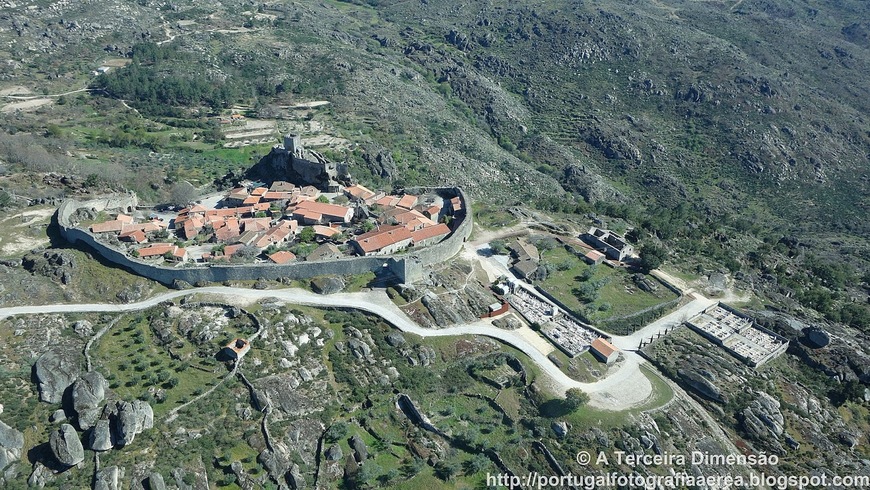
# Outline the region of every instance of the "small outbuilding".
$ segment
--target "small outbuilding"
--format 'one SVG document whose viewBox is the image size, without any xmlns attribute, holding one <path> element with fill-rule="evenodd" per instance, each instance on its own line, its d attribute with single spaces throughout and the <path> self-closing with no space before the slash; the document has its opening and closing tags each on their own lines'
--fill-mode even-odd
<svg viewBox="0 0 870 490">
<path fill-rule="evenodd" d="M 219 361 L 228 362 L 237 360 L 243 357 L 247 353 L 250 348 L 250 344 L 247 340 L 240 338 L 236 338 L 219 351 L 216 357 Z"/>
<path fill-rule="evenodd" d="M 593 355 L 602 362 L 610 365 L 618 359 L 619 351 L 618 349 L 605 339 L 603 337 L 599 337 L 592 342 L 590 349 Z"/>
<path fill-rule="evenodd" d="M 592 250 L 585 254 L 584 259 L 588 264 L 593 265 L 597 265 L 603 262 L 606 257 L 604 254 L 596 250 Z"/>
</svg>

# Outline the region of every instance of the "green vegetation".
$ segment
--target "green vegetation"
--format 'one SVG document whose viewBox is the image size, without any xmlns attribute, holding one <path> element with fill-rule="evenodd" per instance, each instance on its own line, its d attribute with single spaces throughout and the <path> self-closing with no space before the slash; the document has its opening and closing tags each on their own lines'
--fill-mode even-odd
<svg viewBox="0 0 870 490">
<path fill-rule="evenodd" d="M 515 216 L 507 211 L 503 207 L 492 205 L 488 205 L 482 202 L 474 204 L 475 222 L 486 228 L 499 228 L 512 226 L 519 222 Z"/>
<path fill-rule="evenodd" d="M 212 341 L 202 342 L 194 330 L 204 326 L 193 324 L 195 318 L 183 313 L 177 318 L 171 319 L 153 311 L 145 314 L 125 317 L 95 344 L 93 353 L 96 366 L 110 381 L 111 389 L 124 399 L 141 399 L 152 403 L 156 417 L 202 393 L 220 380 L 226 372 L 213 356 L 234 337 L 246 337 L 252 333 L 251 326 L 243 323 L 230 324 L 223 328 Z"/>
<path fill-rule="evenodd" d="M 677 298 L 673 292 L 662 286 L 652 293 L 641 290 L 632 281 L 628 273 L 603 265 L 591 266 L 563 247 L 557 247 L 542 252 L 542 262 L 555 265 L 548 276 L 540 285 L 544 289 L 576 312 L 593 322 L 628 316 Z"/>
</svg>

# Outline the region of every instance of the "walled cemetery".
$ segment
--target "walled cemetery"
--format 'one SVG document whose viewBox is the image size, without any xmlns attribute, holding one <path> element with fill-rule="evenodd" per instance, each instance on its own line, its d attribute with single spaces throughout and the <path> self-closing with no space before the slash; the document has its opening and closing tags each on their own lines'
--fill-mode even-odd
<svg viewBox="0 0 870 490">
<path fill-rule="evenodd" d="M 580 322 L 559 308 L 514 282 L 512 282 L 507 297 L 509 303 L 515 309 L 530 323 L 540 325 L 541 331 L 546 337 L 569 356 L 574 357 L 587 351 L 594 340 L 603 336 L 599 332 Z"/>
<path fill-rule="evenodd" d="M 751 366 L 757 367 L 777 357 L 786 351 L 788 347 L 788 340 L 758 325 L 748 316 L 722 303 L 718 303 L 708 308 L 703 312 L 690 319 L 686 324 L 700 334 Z"/>
</svg>

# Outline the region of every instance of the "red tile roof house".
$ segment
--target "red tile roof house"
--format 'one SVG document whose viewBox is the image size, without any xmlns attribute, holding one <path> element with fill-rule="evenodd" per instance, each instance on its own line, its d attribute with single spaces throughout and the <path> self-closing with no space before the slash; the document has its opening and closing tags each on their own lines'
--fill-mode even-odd
<svg viewBox="0 0 870 490">
<path fill-rule="evenodd" d="M 369 189 L 361 185 L 357 184 L 358 185 L 353 185 L 344 189 L 344 193 L 352 200 L 358 200 L 367 201 L 371 199 L 383 197 L 382 193 L 380 197 L 377 197 L 377 194 Z"/>
<path fill-rule="evenodd" d="M 426 246 L 440 242 L 445 237 L 451 233 L 450 228 L 444 223 L 433 226 L 426 227 L 412 232 L 411 234 L 414 246 Z"/>
<path fill-rule="evenodd" d="M 240 221 L 240 225 L 243 231 L 247 232 L 250 231 L 263 231 L 267 230 L 272 227 L 270 218 L 245 218 Z"/>
<path fill-rule="evenodd" d="M 282 225 L 275 226 L 271 228 L 261 237 L 253 243 L 259 248 L 265 248 L 271 245 L 276 245 L 284 243 L 292 234 L 291 227 L 288 225 Z"/>
<path fill-rule="evenodd" d="M 268 190 L 275 192 L 292 192 L 297 188 L 294 184 L 283 181 L 274 181 Z"/>
<path fill-rule="evenodd" d="M 121 222 L 125 224 L 132 224 L 133 222 L 133 217 L 129 215 L 123 214 L 118 214 L 116 219 Z"/>
<path fill-rule="evenodd" d="M 141 248 L 137 251 L 140 258 L 147 259 L 149 258 L 162 257 L 167 253 L 174 253 L 178 247 L 173 244 L 165 243 L 156 243 L 147 247 Z"/>
<path fill-rule="evenodd" d="M 591 344 L 590 349 L 593 355 L 601 361 L 610 364 L 618 360 L 619 350 L 609 342 L 603 338 L 597 338 Z"/>
<path fill-rule="evenodd" d="M 302 187 L 300 191 L 302 195 L 310 198 L 315 199 L 320 196 L 321 193 L 320 190 L 313 186 L 309 185 Z"/>
<path fill-rule="evenodd" d="M 186 249 L 181 247 L 176 247 L 172 254 L 171 260 L 178 262 L 184 262 L 188 260 L 188 255 Z"/>
<path fill-rule="evenodd" d="M 424 210 L 423 214 L 432 220 L 437 221 L 441 211 L 441 206 L 434 205 Z"/>
<path fill-rule="evenodd" d="M 215 238 L 218 242 L 226 242 L 232 240 L 240 235 L 240 231 L 238 222 L 236 222 L 234 226 L 227 224 L 217 229 L 214 234 Z"/>
<path fill-rule="evenodd" d="M 101 223 L 96 223 L 90 226 L 92 233 L 120 233 L 123 227 L 124 222 L 116 219 L 117 220 L 112 220 Z"/>
<path fill-rule="evenodd" d="M 343 256 L 342 252 L 332 243 L 327 242 L 318 247 L 305 258 L 306 261 L 328 260 L 340 258 Z"/>
<path fill-rule="evenodd" d="M 123 241 L 127 241 L 139 244 L 147 242 L 147 237 L 144 231 L 140 229 L 134 229 L 132 230 L 126 231 L 119 234 L 118 238 Z"/>
<path fill-rule="evenodd" d="M 590 264 L 600 264 L 607 257 L 602 253 L 596 250 L 592 250 L 585 254 L 584 259 Z"/>
<path fill-rule="evenodd" d="M 415 231 L 423 228 L 437 225 L 437 223 L 426 217 L 420 212 L 415 210 L 411 210 L 394 216 L 396 223 L 404 226 L 410 230 Z"/>
<path fill-rule="evenodd" d="M 262 198 L 263 201 L 272 202 L 289 201 L 293 196 L 293 192 L 288 192 L 268 191 L 270 192 L 265 192 Z"/>
<path fill-rule="evenodd" d="M 374 203 L 383 207 L 395 207 L 400 202 L 400 198 L 396 196 L 389 195 L 381 198 Z"/>
<path fill-rule="evenodd" d="M 381 255 L 394 253 L 412 244 L 412 240 L 411 232 L 403 226 L 399 225 L 397 226 L 383 226 L 379 229 L 360 235 L 350 242 L 355 248 L 360 255 Z"/>
<path fill-rule="evenodd" d="M 292 253 L 288 251 L 278 251 L 269 256 L 269 259 L 273 262 L 277 264 L 284 264 L 289 262 L 295 260 L 296 256 Z"/>
<path fill-rule="evenodd" d="M 229 260 L 234 255 L 240 250 L 246 246 L 245 244 L 239 244 L 227 245 L 224 249 L 224 257 Z"/>
<path fill-rule="evenodd" d="M 314 225 L 312 228 L 314 229 L 316 238 L 321 240 L 330 238 L 333 236 L 341 233 L 340 231 L 330 227 L 321 225 Z"/>
<path fill-rule="evenodd" d="M 418 196 L 408 194 L 404 194 L 396 205 L 397 207 L 404 208 L 409 210 L 413 208 L 417 204 L 418 200 Z"/>
<path fill-rule="evenodd" d="M 247 245 L 251 245 L 261 237 L 260 232 L 252 230 L 248 230 L 243 233 L 238 237 L 234 241 L 242 245 L 243 246 Z M 225 250 L 225 254 L 227 253 Z"/>
<path fill-rule="evenodd" d="M 242 202 L 250 196 L 245 188 L 236 188 L 231 190 L 228 194 L 226 199 L 228 203 L 232 203 L 238 205 L 242 203 Z"/>
<path fill-rule="evenodd" d="M 306 224 L 319 224 L 322 222 L 336 222 L 349 223 L 353 217 L 354 213 L 354 209 L 348 207 L 326 203 L 321 203 L 314 201 L 303 201 L 298 203 L 292 211 L 292 217 Z"/>
</svg>

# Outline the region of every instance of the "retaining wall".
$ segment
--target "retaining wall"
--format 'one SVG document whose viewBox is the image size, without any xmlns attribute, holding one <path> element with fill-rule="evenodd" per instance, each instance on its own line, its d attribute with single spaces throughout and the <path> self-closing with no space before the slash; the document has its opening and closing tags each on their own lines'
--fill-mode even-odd
<svg viewBox="0 0 870 490">
<path fill-rule="evenodd" d="M 302 279 L 323 275 L 353 275 L 371 272 L 377 273 L 386 270 L 394 274 L 405 284 L 422 279 L 423 267 L 444 261 L 457 254 L 472 231 L 472 220 L 467 198 L 460 188 L 438 188 L 438 192 L 449 195 L 458 195 L 463 203 L 463 211 L 452 233 L 440 243 L 421 249 L 393 255 L 362 257 L 350 257 L 332 260 L 308 262 L 304 261 L 281 265 L 277 264 L 217 264 L 170 267 L 131 257 L 124 251 L 97 239 L 91 232 L 77 227 L 69 220 L 79 208 L 89 208 L 97 212 L 109 209 L 116 209 L 128 212 L 138 204 L 135 194 L 108 197 L 85 202 L 68 199 L 58 208 L 57 217 L 61 235 L 70 243 L 87 245 L 109 261 L 140 275 L 170 286 L 177 280 L 194 284 L 198 282 L 220 282 L 238 280 L 276 280 L 281 278 Z"/>
</svg>

